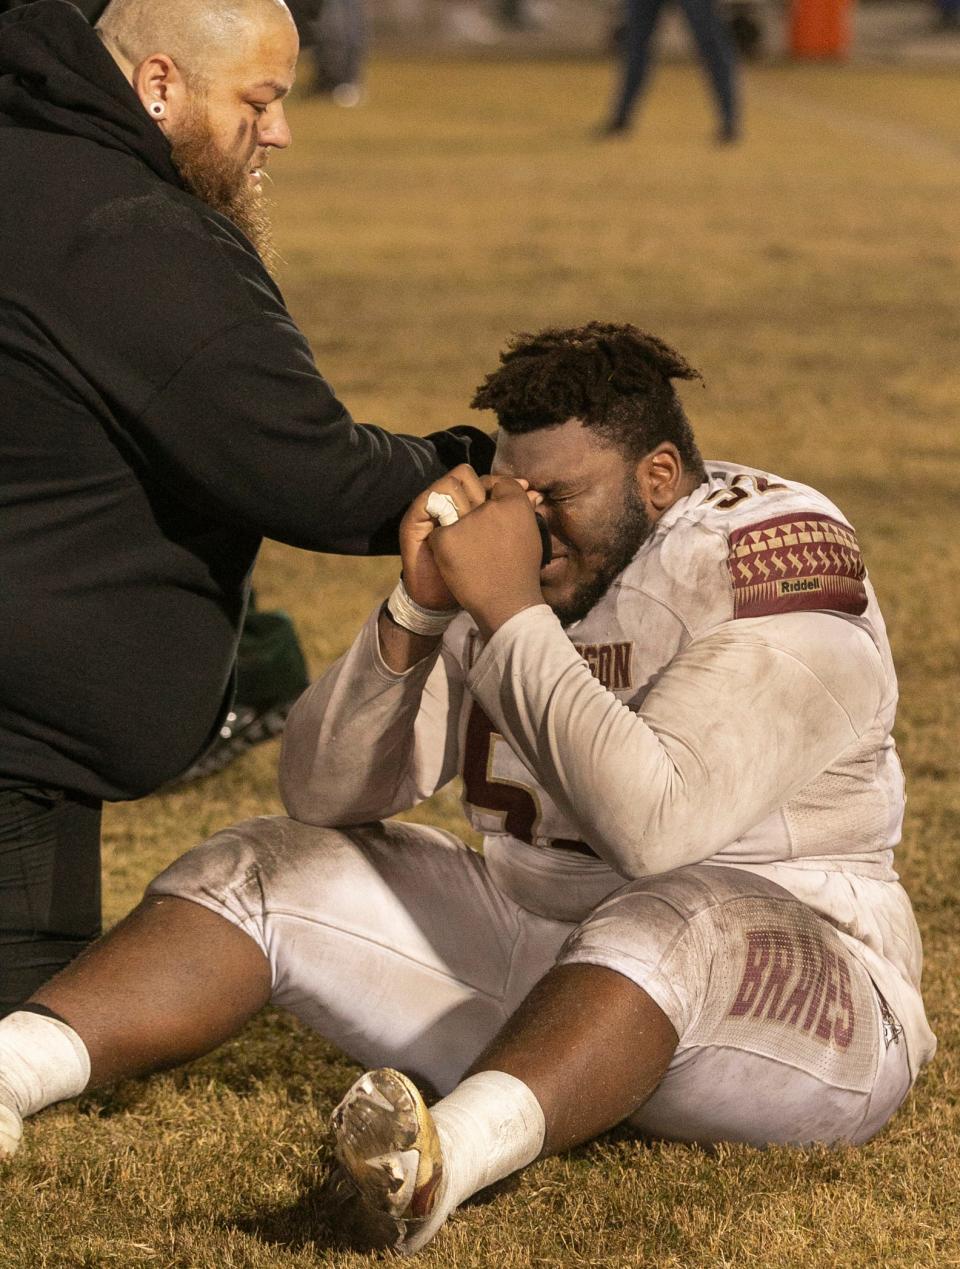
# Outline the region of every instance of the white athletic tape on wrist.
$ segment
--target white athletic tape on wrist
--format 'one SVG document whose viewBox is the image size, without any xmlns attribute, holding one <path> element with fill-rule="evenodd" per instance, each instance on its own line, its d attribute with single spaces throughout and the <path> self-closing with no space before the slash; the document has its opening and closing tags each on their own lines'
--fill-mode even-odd
<svg viewBox="0 0 960 1269">
<path fill-rule="evenodd" d="M 450 495 L 433 490 L 428 496 L 425 507 L 426 514 L 439 523 L 441 527 L 446 527 L 457 522 L 460 517 L 459 512 L 453 499 Z"/>
<path fill-rule="evenodd" d="M 411 599 L 401 578 L 387 601 L 387 608 L 395 623 L 412 633 L 428 637 L 435 637 L 443 634 L 451 622 L 458 614 L 459 610 L 435 610 L 424 608 Z"/>
</svg>

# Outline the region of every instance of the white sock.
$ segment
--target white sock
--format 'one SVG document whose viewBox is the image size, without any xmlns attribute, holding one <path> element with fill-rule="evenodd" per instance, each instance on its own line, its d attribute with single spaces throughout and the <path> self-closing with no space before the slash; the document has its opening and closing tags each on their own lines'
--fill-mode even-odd
<svg viewBox="0 0 960 1269">
<path fill-rule="evenodd" d="M 444 1180 L 434 1213 L 426 1225 L 407 1245 L 406 1250 L 415 1252 L 430 1239 L 449 1214 L 469 1196 L 532 1162 L 540 1154 L 545 1136 L 545 1123 L 541 1106 L 528 1086 L 515 1077 L 501 1071 L 484 1071 L 469 1077 L 430 1109 L 442 1149 Z"/>
<path fill-rule="evenodd" d="M 54 1103 L 79 1094 L 87 1085 L 90 1075 L 89 1055 L 83 1041 L 67 1023 L 28 1011 L 17 1011 L 0 1020 L 0 1110 L 8 1111 L 0 1117 L 0 1156 L 14 1153 L 20 1137 L 18 1121 Z"/>
</svg>

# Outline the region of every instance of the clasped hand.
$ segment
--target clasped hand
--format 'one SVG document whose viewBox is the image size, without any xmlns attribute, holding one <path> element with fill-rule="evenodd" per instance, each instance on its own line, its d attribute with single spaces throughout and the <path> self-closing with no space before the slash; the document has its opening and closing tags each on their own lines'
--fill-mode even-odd
<svg viewBox="0 0 960 1269">
<path fill-rule="evenodd" d="M 506 477 L 478 477 L 470 466 L 462 464 L 434 483 L 414 501 L 401 523 L 400 538 L 404 583 L 411 598 L 425 608 L 438 609 L 462 607 L 472 615 L 485 639 L 518 611 L 542 602 L 539 581 L 542 547 L 533 509 L 542 501 L 540 494 L 529 489 L 527 482 Z M 452 497 L 460 517 L 458 522 L 442 528 L 426 512 L 426 500 L 433 490 Z"/>
</svg>

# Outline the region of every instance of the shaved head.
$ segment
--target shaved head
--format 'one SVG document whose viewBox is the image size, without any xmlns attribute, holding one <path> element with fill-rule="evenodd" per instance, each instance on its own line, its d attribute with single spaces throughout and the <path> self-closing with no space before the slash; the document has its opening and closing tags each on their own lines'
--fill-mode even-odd
<svg viewBox="0 0 960 1269">
<path fill-rule="evenodd" d="M 233 221 L 253 241 L 265 258 L 269 258 L 269 222 L 262 199 L 262 179 L 270 154 L 291 144 L 283 103 L 294 83 L 299 44 L 295 25 L 284 0 L 111 0 L 95 29 L 150 118 L 169 143 L 171 159 L 187 191 Z"/>
<path fill-rule="evenodd" d="M 164 53 L 174 61 L 185 76 L 195 82 L 207 80 L 216 64 L 221 58 L 236 56 L 255 34 L 274 24 L 294 25 L 284 0 L 111 0 L 95 27 L 102 38 L 135 67 L 152 54 Z"/>
</svg>

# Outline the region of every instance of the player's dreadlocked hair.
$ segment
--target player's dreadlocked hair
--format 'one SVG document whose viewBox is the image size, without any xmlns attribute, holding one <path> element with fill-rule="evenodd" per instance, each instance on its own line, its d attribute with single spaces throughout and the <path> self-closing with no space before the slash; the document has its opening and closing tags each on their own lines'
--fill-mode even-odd
<svg viewBox="0 0 960 1269">
<path fill-rule="evenodd" d="M 638 459 L 666 440 L 675 444 L 687 471 L 706 477 L 693 432 L 670 380 L 701 379 L 699 372 L 666 343 L 632 325 L 592 322 L 578 328 L 548 328 L 536 333 L 516 334 L 500 357 L 501 367 L 487 376 L 472 400 L 473 408 L 494 410 L 501 427 L 508 433 L 525 433 L 556 426 L 576 417 L 631 458 Z"/>
</svg>

